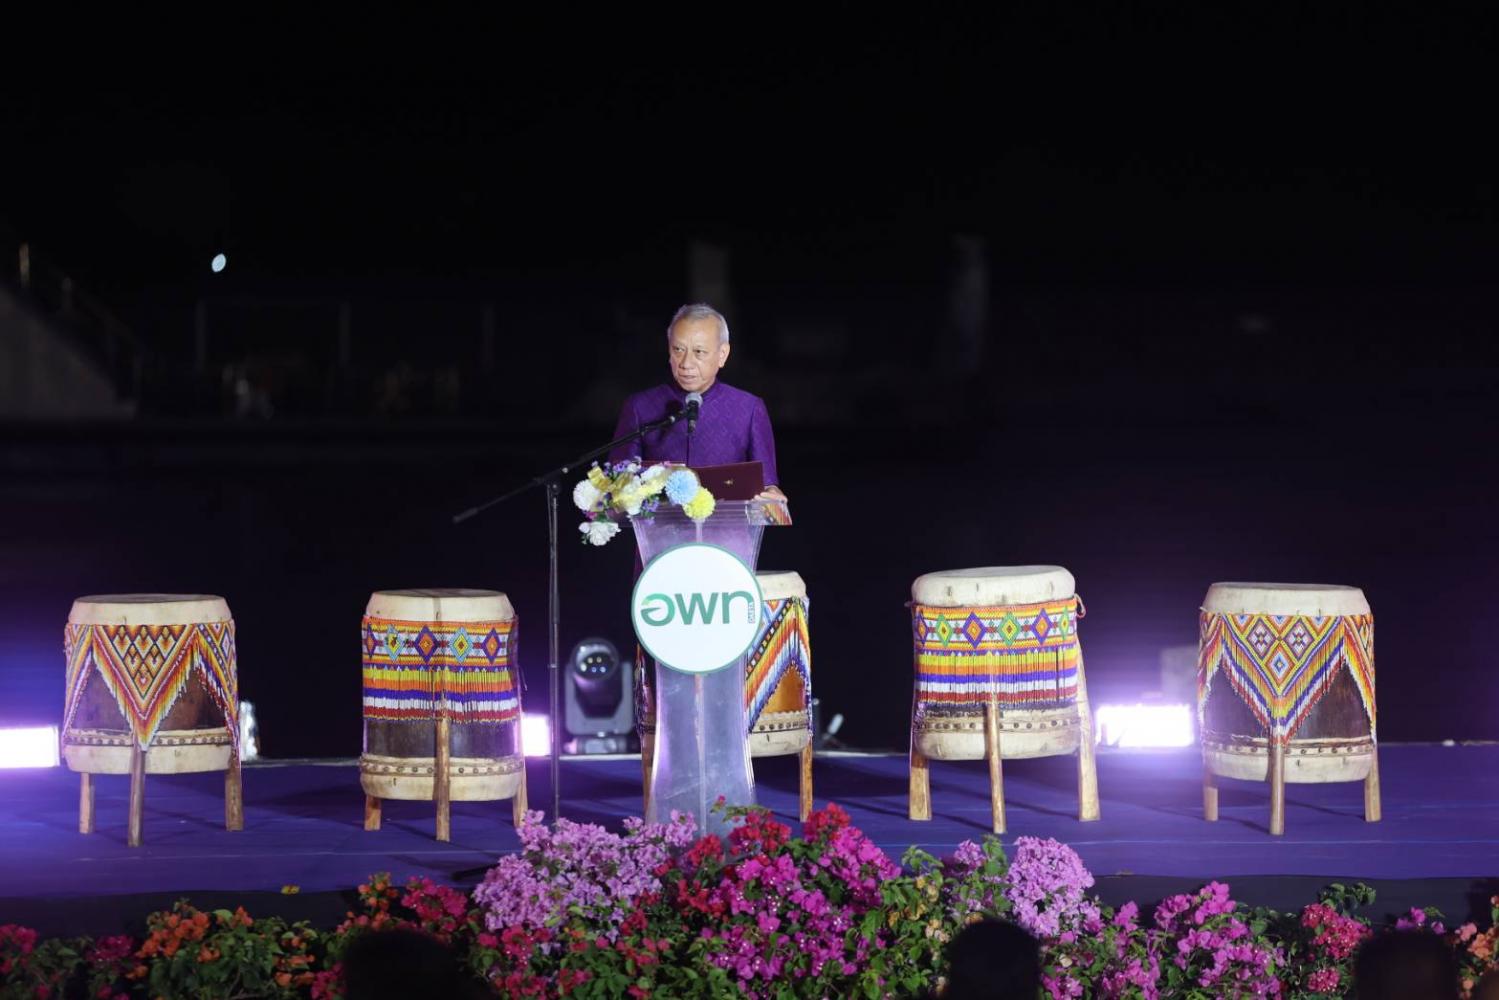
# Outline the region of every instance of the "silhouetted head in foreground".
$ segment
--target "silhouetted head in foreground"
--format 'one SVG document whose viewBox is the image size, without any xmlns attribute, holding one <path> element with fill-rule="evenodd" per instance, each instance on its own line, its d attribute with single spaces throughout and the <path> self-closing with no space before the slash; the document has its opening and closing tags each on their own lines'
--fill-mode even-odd
<svg viewBox="0 0 1499 1000">
<path fill-rule="evenodd" d="M 947 949 L 949 964 L 948 985 L 942 996 L 945 1000 L 1033 1000 L 1039 992 L 1041 972 L 1039 945 L 1022 927 L 1006 921 L 986 919 L 967 926 L 954 937 Z"/>
<path fill-rule="evenodd" d="M 478 981 L 459 965 L 452 949 L 431 936 L 414 930 L 397 929 L 364 933 L 355 938 L 345 951 L 342 959 L 346 1000 L 390 1000 L 420 997 L 447 1000 L 487 995 Z"/>
<path fill-rule="evenodd" d="M 1492 971 L 1482 977 L 1474 988 L 1472 995 L 1473 1000 L 1499 1000 L 1499 971 Z"/>
<path fill-rule="evenodd" d="M 1359 949 L 1354 968 L 1355 997 L 1359 1000 L 1452 1000 L 1458 995 L 1458 966 L 1451 947 L 1441 938 L 1431 933 L 1396 930 L 1372 937 Z"/>
</svg>

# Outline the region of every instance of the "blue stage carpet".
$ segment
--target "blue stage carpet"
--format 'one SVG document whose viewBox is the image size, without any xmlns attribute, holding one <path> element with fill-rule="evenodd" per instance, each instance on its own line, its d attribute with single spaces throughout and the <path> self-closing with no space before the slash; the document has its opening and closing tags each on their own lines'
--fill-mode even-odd
<svg viewBox="0 0 1499 1000">
<path fill-rule="evenodd" d="M 1102 752 L 1098 760 L 1102 821 L 1077 822 L 1074 758 L 1009 762 L 1005 769 L 1010 844 L 1019 835 L 1053 837 L 1073 845 L 1096 876 L 1104 898 L 1147 900 L 1215 878 L 1229 880 L 1240 899 L 1286 906 L 1308 901 L 1317 886 L 1333 881 L 1368 880 L 1386 890 L 1386 902 L 1438 902 L 1454 917 L 1481 906 L 1489 877 L 1499 875 L 1499 745 L 1388 745 L 1381 748 L 1384 821 L 1364 823 L 1361 784 L 1289 785 L 1285 836 L 1269 836 L 1267 785 L 1225 782 L 1218 824 L 1202 819 L 1198 750 Z M 98 779 L 95 834 L 77 833 L 78 777 L 65 769 L 0 773 L 0 924 L 28 915 L 34 922 L 88 924 L 76 930 L 112 929 L 103 914 L 129 897 L 155 902 L 184 895 L 279 893 L 283 886 L 298 886 L 305 910 L 320 893 L 341 913 L 341 895 L 376 870 L 470 884 L 500 855 L 517 848 L 508 803 L 454 803 L 451 844 L 432 840 L 433 812 L 428 803 L 386 802 L 383 830 L 366 833 L 357 770 L 348 762 L 259 763 L 244 769 L 246 830 L 231 834 L 222 828 L 222 775 L 151 776 L 147 781 L 145 847 L 133 850 L 125 845 L 127 778 Z M 902 755 L 829 754 L 816 760 L 816 802 L 837 801 L 874 840 L 896 857 L 913 843 L 940 855 L 988 829 L 988 782 L 984 762 L 932 763 L 933 821 L 913 822 L 906 817 L 906 760 Z M 564 816 L 611 826 L 640 811 L 639 759 L 565 759 L 562 769 Z M 795 825 L 795 758 L 757 760 L 759 800 Z M 531 804 L 550 805 L 547 762 L 532 760 L 529 769 Z M 1387 889 L 1398 882 L 1425 884 L 1406 893 Z"/>
</svg>

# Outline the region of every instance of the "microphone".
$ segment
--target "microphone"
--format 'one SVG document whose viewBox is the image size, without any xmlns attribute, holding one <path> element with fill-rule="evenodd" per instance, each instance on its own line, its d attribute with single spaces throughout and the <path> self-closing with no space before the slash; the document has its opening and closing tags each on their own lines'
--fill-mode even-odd
<svg viewBox="0 0 1499 1000">
<path fill-rule="evenodd" d="M 703 398 L 701 393 L 693 392 L 686 396 L 684 412 L 688 423 L 688 435 L 694 434 Z"/>
</svg>

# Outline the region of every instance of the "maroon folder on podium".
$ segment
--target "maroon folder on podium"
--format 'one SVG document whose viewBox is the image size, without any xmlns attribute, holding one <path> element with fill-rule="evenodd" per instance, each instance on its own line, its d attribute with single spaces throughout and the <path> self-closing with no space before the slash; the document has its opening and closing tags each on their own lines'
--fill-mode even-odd
<svg viewBox="0 0 1499 1000">
<path fill-rule="evenodd" d="M 700 482 L 717 500 L 746 501 L 755 499 L 765 488 L 762 462 L 748 462 L 693 468 Z"/>
</svg>

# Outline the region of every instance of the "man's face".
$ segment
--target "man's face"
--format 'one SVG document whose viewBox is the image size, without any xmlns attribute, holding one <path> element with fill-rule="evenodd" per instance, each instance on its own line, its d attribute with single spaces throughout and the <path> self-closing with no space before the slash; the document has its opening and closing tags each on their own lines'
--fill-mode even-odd
<svg viewBox="0 0 1499 1000">
<path fill-rule="evenodd" d="M 669 339 L 669 360 L 674 379 L 685 392 L 704 392 L 714 383 L 718 372 L 729 356 L 730 344 L 718 342 L 719 324 L 710 317 L 680 320 L 673 326 Z"/>
</svg>

